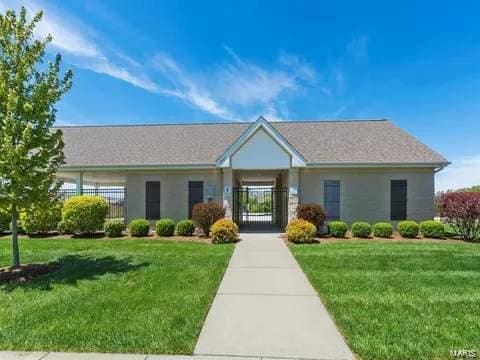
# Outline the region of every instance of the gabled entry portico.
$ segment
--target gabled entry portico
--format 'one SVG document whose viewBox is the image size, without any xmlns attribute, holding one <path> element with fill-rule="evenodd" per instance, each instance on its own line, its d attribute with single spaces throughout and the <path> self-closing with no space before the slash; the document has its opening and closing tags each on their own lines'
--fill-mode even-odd
<svg viewBox="0 0 480 360">
<path fill-rule="evenodd" d="M 217 166 L 223 169 L 223 203 L 227 211 L 227 217 L 231 218 L 240 226 L 241 230 L 272 230 L 277 231 L 284 228 L 289 219 L 295 216 L 294 212 L 298 203 L 298 168 L 306 166 L 306 161 L 298 151 L 274 128 L 262 117 L 259 117 L 225 152 L 217 161 Z"/>
</svg>

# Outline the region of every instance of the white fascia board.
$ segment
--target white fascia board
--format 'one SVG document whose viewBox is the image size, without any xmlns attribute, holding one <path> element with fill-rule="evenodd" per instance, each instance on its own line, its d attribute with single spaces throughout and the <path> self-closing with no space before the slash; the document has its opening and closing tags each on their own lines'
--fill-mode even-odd
<svg viewBox="0 0 480 360">
<path fill-rule="evenodd" d="M 451 163 L 447 162 L 384 162 L 322 162 L 320 163 L 308 163 L 307 167 L 310 168 L 389 168 L 394 167 L 407 168 L 412 167 L 419 168 L 423 167 L 424 168 L 432 167 L 431 168 L 445 167 Z"/>
<path fill-rule="evenodd" d="M 261 115 L 250 127 L 245 130 L 243 134 L 238 137 L 235 141 L 218 159 L 216 163 L 218 168 L 219 167 L 223 168 L 232 166 L 229 158 L 239 150 L 242 145 L 246 142 L 256 133 L 259 128 L 261 128 L 283 149 L 291 156 L 291 167 L 303 167 L 307 166 L 307 162 L 299 152 Z"/>
<path fill-rule="evenodd" d="M 215 169 L 216 167 L 214 163 L 208 164 L 150 164 L 128 165 L 95 165 L 73 166 L 66 165 L 59 167 L 59 171 L 64 172 L 93 171 L 111 171 L 134 170 L 186 170 L 209 169 Z"/>
</svg>

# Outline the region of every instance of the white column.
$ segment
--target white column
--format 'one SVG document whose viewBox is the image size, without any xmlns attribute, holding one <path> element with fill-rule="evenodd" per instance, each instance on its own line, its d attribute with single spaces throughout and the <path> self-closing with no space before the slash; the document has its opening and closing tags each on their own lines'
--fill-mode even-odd
<svg viewBox="0 0 480 360">
<path fill-rule="evenodd" d="M 299 201 L 299 197 L 298 193 L 299 189 L 299 168 L 290 168 L 288 176 L 288 220 L 295 218 L 296 214 L 296 209 L 298 205 Z"/>
<path fill-rule="evenodd" d="M 223 171 L 223 206 L 225 210 L 225 217 L 231 219 L 232 219 L 233 196 L 233 173 L 231 168 L 224 168 Z"/>
<path fill-rule="evenodd" d="M 76 193 L 77 195 L 81 195 L 82 194 L 83 184 L 83 172 L 79 172 L 76 177 Z"/>
</svg>

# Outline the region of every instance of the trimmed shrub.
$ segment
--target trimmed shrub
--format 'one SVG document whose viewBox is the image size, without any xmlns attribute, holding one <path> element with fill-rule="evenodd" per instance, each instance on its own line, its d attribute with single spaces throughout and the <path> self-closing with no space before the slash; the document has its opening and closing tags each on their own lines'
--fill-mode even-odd
<svg viewBox="0 0 480 360">
<path fill-rule="evenodd" d="M 117 237 L 121 237 L 122 235 L 123 230 L 125 230 L 125 226 L 123 222 L 118 220 L 110 220 L 105 223 L 104 227 L 104 231 L 107 237 L 111 237 L 112 238 Z"/>
<path fill-rule="evenodd" d="M 175 223 L 172 219 L 166 218 L 162 219 L 161 219 L 156 222 L 156 230 L 157 236 L 173 236 L 175 231 Z"/>
<path fill-rule="evenodd" d="M 52 231 L 56 231 L 61 220 L 62 216 L 62 204 L 58 201 L 53 200 L 48 202 L 32 206 L 31 208 L 21 214 L 19 223 L 27 234 L 32 234 L 36 233 L 41 234 L 45 234 Z"/>
<path fill-rule="evenodd" d="M 444 238 L 445 228 L 444 224 L 438 221 L 430 220 L 426 220 L 428 221 L 422 221 L 420 224 L 420 231 L 424 237 L 429 238 Z"/>
<path fill-rule="evenodd" d="M 298 219 L 302 219 L 307 221 L 313 224 L 318 229 L 323 226 L 325 219 L 325 212 L 323 208 L 319 204 L 311 203 L 307 203 L 305 204 L 299 204 L 297 207 L 296 214 Z"/>
<path fill-rule="evenodd" d="M 391 224 L 387 222 L 379 222 L 373 225 L 373 234 L 375 237 L 386 238 L 391 238 L 391 237 L 393 233 L 393 228 Z"/>
<path fill-rule="evenodd" d="M 149 221 L 148 221 L 144 219 L 134 219 L 129 223 L 128 228 L 130 235 L 134 237 L 144 237 L 149 235 L 150 227 Z"/>
<path fill-rule="evenodd" d="M 398 223 L 398 230 L 401 236 L 405 238 L 415 238 L 418 236 L 419 230 L 419 225 L 414 221 L 410 221 L 406 220 L 408 221 L 402 221 Z"/>
<path fill-rule="evenodd" d="M 238 233 L 238 227 L 232 220 L 228 219 L 220 219 L 214 223 L 211 227 L 212 241 L 214 243 L 228 243 L 233 242 L 237 239 Z"/>
<path fill-rule="evenodd" d="M 302 219 L 292 219 L 288 224 L 286 228 L 286 233 L 288 241 L 298 243 L 305 243 L 312 242 L 317 231 L 317 227 L 309 221 Z"/>
<path fill-rule="evenodd" d="M 0 208 L 0 233 L 4 232 L 9 231 L 10 227 L 11 217 L 9 213 L 6 209 Z"/>
<path fill-rule="evenodd" d="M 103 228 L 108 211 L 108 204 L 104 198 L 97 196 L 81 195 L 79 196 L 74 196 L 66 200 L 63 206 L 62 213 L 62 219 L 63 225 L 69 232 L 76 233 L 85 233 L 90 234 L 103 229 Z"/>
<path fill-rule="evenodd" d="M 184 236 L 192 236 L 195 230 L 195 224 L 190 220 L 182 220 L 177 223 L 176 229 L 177 235 Z"/>
<path fill-rule="evenodd" d="M 193 206 L 192 212 L 192 219 L 197 226 L 201 228 L 205 236 L 209 236 L 211 226 L 217 221 L 225 217 L 225 209 L 217 203 L 200 203 Z"/>
<path fill-rule="evenodd" d="M 371 225 L 369 223 L 365 222 L 356 222 L 352 224 L 352 226 L 351 231 L 353 236 L 359 238 L 367 238 L 371 235 L 372 229 Z"/>
<path fill-rule="evenodd" d="M 480 241 L 480 192 L 452 192 L 441 195 L 439 205 L 441 216 L 446 218 L 447 223 L 451 226 L 453 232 L 461 236 L 466 241 Z"/>
<path fill-rule="evenodd" d="M 329 235 L 336 238 L 344 238 L 348 230 L 348 226 L 345 222 L 339 221 L 333 221 L 328 224 L 329 231 Z"/>
</svg>

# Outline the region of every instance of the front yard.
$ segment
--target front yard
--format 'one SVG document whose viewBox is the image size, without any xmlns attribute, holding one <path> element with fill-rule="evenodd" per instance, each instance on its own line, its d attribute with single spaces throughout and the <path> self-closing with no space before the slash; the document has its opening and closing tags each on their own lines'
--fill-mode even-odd
<svg viewBox="0 0 480 360">
<path fill-rule="evenodd" d="M 119 240 L 36 239 L 20 241 L 22 263 L 32 263 L 58 261 L 61 265 L 60 270 L 27 283 L 11 283 L 0 285 L 0 349 L 96 352 L 111 352 L 188 354 L 192 352 L 201 328 L 233 250 L 233 245 L 215 245 L 155 240 Z M 11 241 L 4 237 L 0 242 L 0 267 L 11 265 Z"/>
<path fill-rule="evenodd" d="M 437 241 L 402 242 L 367 240 L 341 240 L 319 245 L 291 245 L 291 250 L 337 323 L 351 348 L 362 359 L 416 359 L 451 358 L 449 350 L 470 349 L 480 352 L 480 245 L 460 242 L 452 243 Z"/>
</svg>

